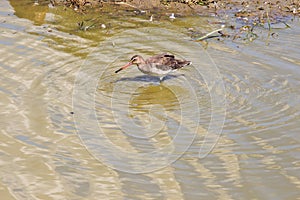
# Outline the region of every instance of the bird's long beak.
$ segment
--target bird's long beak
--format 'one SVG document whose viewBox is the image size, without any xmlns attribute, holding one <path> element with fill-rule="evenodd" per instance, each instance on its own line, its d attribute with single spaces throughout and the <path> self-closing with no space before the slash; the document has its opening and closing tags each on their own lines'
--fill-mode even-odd
<svg viewBox="0 0 300 200">
<path fill-rule="evenodd" d="M 117 73 L 121 71 L 121 70 L 125 69 L 134 63 L 130 62 L 129 63 L 123 66 L 114 72 Z"/>
</svg>

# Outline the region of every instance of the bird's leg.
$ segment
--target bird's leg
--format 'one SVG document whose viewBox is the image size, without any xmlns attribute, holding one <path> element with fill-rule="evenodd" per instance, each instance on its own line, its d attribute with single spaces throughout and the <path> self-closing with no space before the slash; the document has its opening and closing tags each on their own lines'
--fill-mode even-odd
<svg viewBox="0 0 300 200">
<path fill-rule="evenodd" d="M 160 78 L 160 82 L 161 84 L 164 78 L 164 76 L 163 76 L 161 77 Z"/>
</svg>

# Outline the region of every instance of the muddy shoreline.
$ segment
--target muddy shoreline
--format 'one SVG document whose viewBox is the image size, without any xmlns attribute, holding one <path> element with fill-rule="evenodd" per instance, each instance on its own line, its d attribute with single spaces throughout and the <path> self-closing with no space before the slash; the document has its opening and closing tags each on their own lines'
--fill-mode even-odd
<svg viewBox="0 0 300 200">
<path fill-rule="evenodd" d="M 102 9 L 104 10 L 108 7 L 114 6 L 121 10 L 129 10 L 146 11 L 152 13 L 158 12 L 173 13 L 180 16 L 195 15 L 216 15 L 225 14 L 251 22 L 260 23 L 264 23 L 267 21 L 274 23 L 282 21 L 291 16 L 300 16 L 300 0 L 289 0 L 283 1 L 273 0 L 263 1 L 259 0 L 255 1 L 247 0 L 242 1 L 236 0 L 171 0 L 150 0 L 146 1 L 140 0 L 121 0 L 117 1 L 91 0 L 51 0 L 51 3 L 55 6 L 62 5 L 66 7 L 71 8 L 78 12 L 87 12 L 91 9 Z"/>
</svg>

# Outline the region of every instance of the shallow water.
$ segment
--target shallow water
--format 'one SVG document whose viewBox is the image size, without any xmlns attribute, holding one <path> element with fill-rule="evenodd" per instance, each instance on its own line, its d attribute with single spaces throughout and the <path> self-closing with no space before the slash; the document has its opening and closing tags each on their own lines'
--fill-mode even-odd
<svg viewBox="0 0 300 200">
<path fill-rule="evenodd" d="M 83 15 L 77 14 L 72 11 L 53 8 L 42 2 L 35 7 L 31 1 L 0 1 L 0 67 L 1 71 L 0 88 L 1 101 L 0 190 L 0 199 L 193 199 L 300 199 L 299 161 L 300 77 L 299 41 L 300 27 L 299 18 L 289 22 L 291 29 L 273 29 L 279 36 L 268 38 L 267 30 L 261 29 L 260 38 L 253 42 L 211 39 L 206 50 L 203 44 L 193 41 L 187 33 L 189 28 L 206 33 L 220 27 L 212 21 L 226 20 L 209 17 L 178 18 L 172 21 L 162 14 L 159 21 L 149 22 L 148 14 L 138 15 L 128 10 L 121 19 L 108 15 L 95 20 L 96 13 Z M 146 57 L 163 51 L 172 53 L 179 57 L 191 60 L 194 64 L 168 76 L 160 85 L 157 78 L 142 75 L 134 66 L 117 74 L 113 73 L 134 54 L 140 54 Z M 76 23 L 82 21 L 91 28 L 85 31 Z M 96 21 L 96 27 L 106 23 L 106 29 L 90 26 Z"/>
</svg>

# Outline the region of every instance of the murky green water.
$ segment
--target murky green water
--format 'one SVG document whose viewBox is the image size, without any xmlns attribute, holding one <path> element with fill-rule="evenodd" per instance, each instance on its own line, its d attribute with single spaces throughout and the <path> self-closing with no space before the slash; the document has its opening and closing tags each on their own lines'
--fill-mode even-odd
<svg viewBox="0 0 300 200">
<path fill-rule="evenodd" d="M 299 199 L 300 193 L 299 166 L 300 74 L 299 43 L 300 27 L 299 18 L 290 23 L 291 29 L 275 29 L 278 36 L 268 38 L 266 30 L 260 29 L 260 38 L 253 42 L 225 39 L 221 41 L 211 40 L 206 51 L 202 45 L 191 40 L 188 28 L 205 33 L 220 27 L 215 22 L 227 20 L 207 17 L 178 18 L 173 21 L 169 20 L 167 15 L 154 15 L 154 22 L 149 22 L 150 14 L 136 14 L 132 11 L 122 13 L 122 18 L 114 17 L 116 10 L 106 11 L 105 17 L 95 13 L 81 15 L 69 10 L 49 8 L 46 1 L 34 6 L 32 1 L 5 1 L 0 1 L 0 68 L 1 72 L 0 87 L 1 104 L 0 187 L 0 199 L 235 199 Z M 113 72 L 135 54 L 140 54 L 146 57 L 166 50 L 180 57 L 192 60 L 193 65 L 171 75 L 160 85 L 157 79 L 142 75 L 134 66 L 117 75 Z M 219 139 L 212 152 L 200 159 L 199 149 L 203 150 L 201 156 L 213 145 Z M 218 139 L 218 128 L 223 131 Z"/>
</svg>

